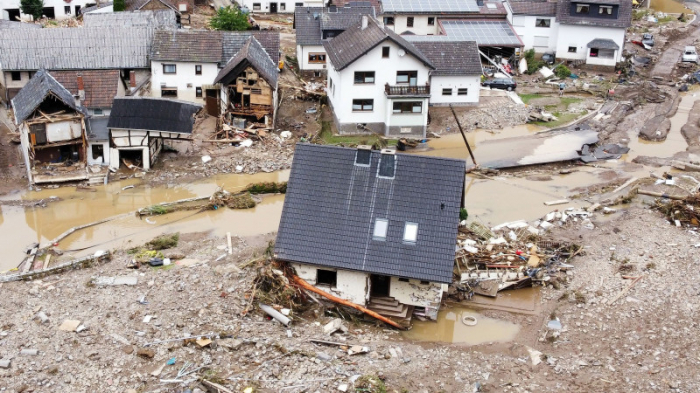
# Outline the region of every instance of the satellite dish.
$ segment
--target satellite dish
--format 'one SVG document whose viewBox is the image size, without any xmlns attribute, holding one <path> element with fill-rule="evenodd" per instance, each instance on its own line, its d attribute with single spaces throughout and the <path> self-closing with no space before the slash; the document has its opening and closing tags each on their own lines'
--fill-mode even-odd
<svg viewBox="0 0 700 393">
<path fill-rule="evenodd" d="M 398 53 L 399 56 L 404 56 L 406 54 L 405 50 L 401 49 L 399 49 L 397 53 Z"/>
</svg>

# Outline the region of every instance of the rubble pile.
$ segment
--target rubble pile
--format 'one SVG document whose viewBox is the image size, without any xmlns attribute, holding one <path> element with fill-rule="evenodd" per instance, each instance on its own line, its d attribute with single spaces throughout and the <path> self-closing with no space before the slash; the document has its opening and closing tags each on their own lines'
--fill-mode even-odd
<svg viewBox="0 0 700 393">
<path fill-rule="evenodd" d="M 486 129 L 492 130 L 521 125 L 527 123 L 529 119 L 531 110 L 526 105 L 503 105 L 482 109 L 478 109 L 467 111 L 460 113 L 460 122 L 465 130 Z"/>
<path fill-rule="evenodd" d="M 673 225 L 680 226 L 684 225 L 696 227 L 700 226 L 700 193 L 696 193 L 681 200 L 657 199 L 655 202 L 655 208 L 664 214 Z"/>
</svg>

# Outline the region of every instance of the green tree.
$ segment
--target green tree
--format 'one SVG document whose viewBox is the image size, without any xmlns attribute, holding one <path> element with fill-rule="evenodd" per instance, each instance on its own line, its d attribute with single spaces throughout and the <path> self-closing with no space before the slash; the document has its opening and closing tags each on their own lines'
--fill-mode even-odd
<svg viewBox="0 0 700 393">
<path fill-rule="evenodd" d="M 559 64 L 554 70 L 555 75 L 559 78 L 561 79 L 565 79 L 571 75 L 571 73 L 570 69 L 562 64 Z"/>
<path fill-rule="evenodd" d="M 23 13 L 32 16 L 36 20 L 42 18 L 44 5 L 43 0 L 20 0 L 20 7 Z"/>
<path fill-rule="evenodd" d="M 248 18 L 247 14 L 242 13 L 240 9 L 236 6 L 226 6 L 228 7 L 218 9 L 216 15 L 211 20 L 209 24 L 211 28 L 215 30 L 236 31 L 248 30 L 251 27 Z"/>
<path fill-rule="evenodd" d="M 113 11 L 116 12 L 120 11 L 124 11 L 126 6 L 125 5 L 125 0 L 114 0 L 113 3 Z"/>
</svg>

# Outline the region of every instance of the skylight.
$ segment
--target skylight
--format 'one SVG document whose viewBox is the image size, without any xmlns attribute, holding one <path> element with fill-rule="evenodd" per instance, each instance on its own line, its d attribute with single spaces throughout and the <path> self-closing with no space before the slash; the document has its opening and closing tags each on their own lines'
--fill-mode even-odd
<svg viewBox="0 0 700 393">
<path fill-rule="evenodd" d="M 377 218 L 375 222 L 373 237 L 376 240 L 385 240 L 388 228 L 388 221 L 387 219 Z"/>
<path fill-rule="evenodd" d="M 418 224 L 414 223 L 406 222 L 405 227 L 403 241 L 409 243 L 416 243 L 417 239 Z"/>
<path fill-rule="evenodd" d="M 380 177 L 390 178 L 394 178 L 395 174 L 396 161 L 396 157 L 391 150 L 387 151 L 383 149 L 381 156 L 379 164 L 378 175 Z"/>
</svg>

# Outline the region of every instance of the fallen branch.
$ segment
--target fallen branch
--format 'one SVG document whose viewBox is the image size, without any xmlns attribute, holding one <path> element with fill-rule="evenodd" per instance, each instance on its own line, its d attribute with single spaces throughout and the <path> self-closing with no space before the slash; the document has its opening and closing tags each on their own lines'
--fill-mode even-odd
<svg viewBox="0 0 700 393">
<path fill-rule="evenodd" d="M 299 277 L 295 275 L 291 274 L 291 278 L 296 284 L 305 289 L 320 295 L 334 302 L 353 308 L 401 330 L 405 330 L 405 328 L 393 321 L 373 311 L 361 306 L 335 296 L 330 294 L 315 287 Z"/>
<path fill-rule="evenodd" d="M 670 195 L 665 193 L 652 191 L 648 190 L 639 189 L 637 192 L 638 194 L 664 198 L 668 199 L 677 200 L 684 200 L 688 197 L 684 196 L 674 195 Z"/>
<path fill-rule="evenodd" d="M 208 392 L 213 393 L 233 393 L 233 391 L 222 386 L 222 385 L 203 379 L 200 382 L 204 385 Z"/>
</svg>

